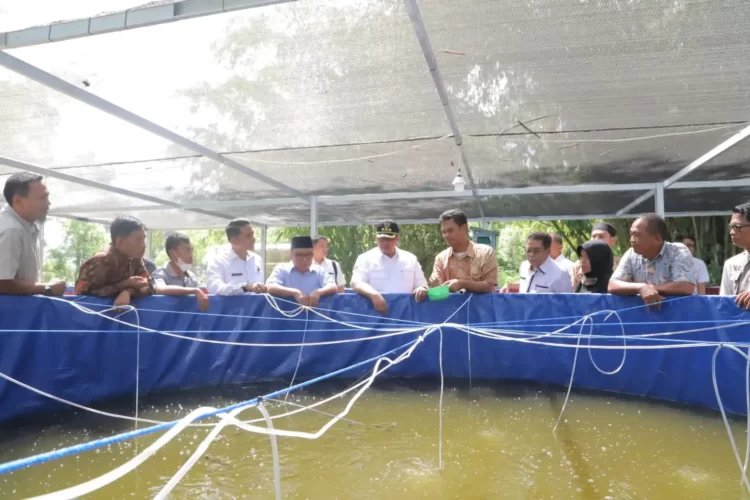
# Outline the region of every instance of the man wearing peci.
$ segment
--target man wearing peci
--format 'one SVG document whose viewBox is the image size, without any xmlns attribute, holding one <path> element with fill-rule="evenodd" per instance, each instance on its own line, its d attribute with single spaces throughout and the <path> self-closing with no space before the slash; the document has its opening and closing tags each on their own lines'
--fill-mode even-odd
<svg viewBox="0 0 750 500">
<path fill-rule="evenodd" d="M 313 264 L 313 245 L 312 238 L 308 236 L 293 237 L 291 243 L 291 262 L 277 264 L 267 281 L 268 293 L 277 296 L 294 298 L 301 305 L 312 307 L 316 307 L 321 297 L 337 293 L 337 287 L 332 277 L 319 266 Z"/>
<path fill-rule="evenodd" d="M 65 281 L 54 281 L 46 284 L 40 282 L 39 228 L 36 223 L 45 219 L 50 207 L 49 194 L 42 176 L 25 172 L 10 175 L 4 187 L 4 195 L 7 205 L 0 215 L 0 294 L 26 295 L 41 294 L 52 296 L 60 296 L 64 294 L 66 286 Z"/>
<path fill-rule="evenodd" d="M 397 248 L 400 241 L 400 229 L 398 223 L 388 220 L 376 225 L 377 242 L 378 246 L 358 256 L 353 269 L 351 284 L 353 290 L 370 299 L 375 309 L 382 314 L 388 314 L 387 304 L 382 294 L 401 293 L 413 294 L 417 302 L 422 302 L 427 295 L 428 287 L 423 271 L 417 258 L 414 254 Z"/>
<path fill-rule="evenodd" d="M 209 261 L 207 268 L 207 288 L 210 294 L 229 296 L 242 294 L 246 292 L 259 293 L 266 293 L 266 287 L 264 281 L 264 264 L 261 257 L 254 252 L 255 240 L 254 230 L 248 220 L 242 219 L 234 219 L 226 226 L 226 234 L 230 245 L 218 250 Z"/>
<path fill-rule="evenodd" d="M 695 293 L 694 270 L 692 256 L 687 248 L 680 243 L 667 242 L 667 226 L 663 218 L 653 214 L 638 218 L 631 226 L 630 235 L 631 248 L 625 253 L 610 280 L 608 289 L 610 294 L 625 295 L 640 295 L 646 304 L 654 304 L 664 300 L 664 295 L 691 295 Z"/>
<path fill-rule="evenodd" d="M 453 209 L 443 213 L 440 218 L 441 232 L 444 240 L 449 247 L 436 256 L 432 274 L 429 280 L 429 285 L 433 287 L 447 285 L 452 293 L 463 289 L 475 293 L 493 293 L 497 285 L 498 275 L 498 267 L 494 249 L 488 245 L 473 243 L 469 237 L 469 230 L 467 217 L 461 210 Z"/>
</svg>

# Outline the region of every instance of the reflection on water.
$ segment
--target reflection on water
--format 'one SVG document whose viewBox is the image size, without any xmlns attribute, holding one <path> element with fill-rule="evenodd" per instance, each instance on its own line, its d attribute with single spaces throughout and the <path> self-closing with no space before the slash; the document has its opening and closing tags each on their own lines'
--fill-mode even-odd
<svg viewBox="0 0 750 500">
<path fill-rule="evenodd" d="M 744 499 L 738 472 L 721 420 L 716 414 L 608 395 L 574 393 L 556 437 L 551 431 L 565 397 L 562 390 L 511 384 L 478 387 L 448 386 L 444 399 L 443 470 L 438 470 L 438 384 L 433 381 L 386 381 L 364 394 L 349 416 L 317 441 L 279 438 L 283 494 L 287 498 L 377 498 L 626 499 L 631 498 Z M 172 498 L 189 499 L 271 498 L 273 494 L 273 465 L 268 438 L 228 427 L 172 494 Z M 113 470 L 157 438 L 152 436 L 0 476 L 2 498 L 21 498 L 71 486 Z M 0 462 L 10 460 L 131 429 L 131 424 L 79 414 L 25 421 L 0 429 Z M 184 432 L 137 471 L 87 498 L 146 498 L 155 495 L 195 450 L 208 431 L 201 427 Z M 269 392 L 274 384 L 194 391 L 179 391 L 143 399 L 142 417 L 170 421 L 201 405 L 221 406 Z M 291 395 L 288 403 L 269 403 L 272 415 L 310 404 L 347 387 L 342 381 Z M 278 428 L 315 431 L 330 418 L 325 415 L 308 412 L 275 420 Z M 325 412 L 340 412 L 346 402 L 339 401 L 320 407 Z M 132 410 L 132 400 L 108 406 L 123 413 Z M 738 442 L 744 442 L 743 424 L 739 421 L 732 424 Z M 260 417 L 255 409 L 240 415 L 244 420 Z"/>
</svg>

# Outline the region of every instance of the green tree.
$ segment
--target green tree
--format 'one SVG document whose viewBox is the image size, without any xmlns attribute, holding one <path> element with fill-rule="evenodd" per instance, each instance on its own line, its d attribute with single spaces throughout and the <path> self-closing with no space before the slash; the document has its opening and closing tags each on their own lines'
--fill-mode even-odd
<svg viewBox="0 0 750 500">
<path fill-rule="evenodd" d="M 69 283 L 74 282 L 81 264 L 107 245 L 107 235 L 103 226 L 96 224 L 73 220 L 64 222 L 63 227 L 66 234 L 61 246 L 50 250 L 45 259 L 43 270 L 43 280 L 48 281 L 55 279 L 63 279 Z"/>
</svg>

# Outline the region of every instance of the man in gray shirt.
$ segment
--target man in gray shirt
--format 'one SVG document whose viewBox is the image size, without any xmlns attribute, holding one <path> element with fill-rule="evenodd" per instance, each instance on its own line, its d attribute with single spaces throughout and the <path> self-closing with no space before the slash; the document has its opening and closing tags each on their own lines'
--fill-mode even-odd
<svg viewBox="0 0 750 500">
<path fill-rule="evenodd" d="M 696 289 L 692 256 L 689 250 L 682 243 L 672 243 L 667 241 L 667 226 L 663 218 L 652 214 L 637 219 L 631 226 L 630 235 L 631 247 L 623 256 L 609 283 L 609 293 L 619 295 L 639 295 L 648 306 L 664 300 L 665 295 L 692 295 Z"/>
<path fill-rule="evenodd" d="M 50 296 L 60 296 L 64 294 L 67 284 L 63 281 L 56 281 L 46 284 L 40 283 L 39 228 L 36 223 L 45 219 L 50 207 L 49 194 L 42 176 L 25 172 L 12 174 L 6 182 L 3 194 L 8 204 L 0 215 L 0 294 L 25 295 L 42 294 Z"/>
<path fill-rule="evenodd" d="M 173 233 L 166 237 L 165 249 L 170 261 L 162 268 L 155 270 L 151 275 L 154 280 L 155 293 L 174 296 L 185 295 L 195 295 L 202 311 L 206 311 L 209 307 L 209 297 L 199 287 L 196 275 L 192 272 L 193 258 L 193 249 L 189 237 L 182 233 Z M 163 293 L 168 290 L 172 293 Z"/>
</svg>

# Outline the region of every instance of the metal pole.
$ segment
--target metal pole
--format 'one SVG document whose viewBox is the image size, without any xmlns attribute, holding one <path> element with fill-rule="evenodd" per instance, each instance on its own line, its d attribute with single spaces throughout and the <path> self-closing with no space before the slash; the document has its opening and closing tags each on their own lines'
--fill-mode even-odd
<svg viewBox="0 0 750 500">
<path fill-rule="evenodd" d="M 317 196 L 310 196 L 310 235 L 313 237 L 318 236 L 318 201 Z"/>
<path fill-rule="evenodd" d="M 146 240 L 147 244 L 146 253 L 146 257 L 150 260 L 152 260 L 152 243 L 153 231 L 149 229 L 146 234 L 147 238 Z"/>
<path fill-rule="evenodd" d="M 663 218 L 665 217 L 665 210 L 664 187 L 665 187 L 663 183 L 659 183 L 656 188 L 655 199 L 655 210 L 658 215 Z"/>
<path fill-rule="evenodd" d="M 261 241 L 261 250 L 260 255 L 264 266 L 268 266 L 267 257 L 267 240 L 268 226 L 263 226 L 262 230 Z M 265 279 L 266 274 L 265 269 L 262 270 Z"/>
<path fill-rule="evenodd" d="M 45 232 L 45 223 L 41 221 L 40 225 L 39 238 L 39 245 L 38 264 L 39 274 L 38 279 L 41 278 L 43 279 L 43 270 L 44 260 L 45 242 L 44 238 Z"/>
</svg>

